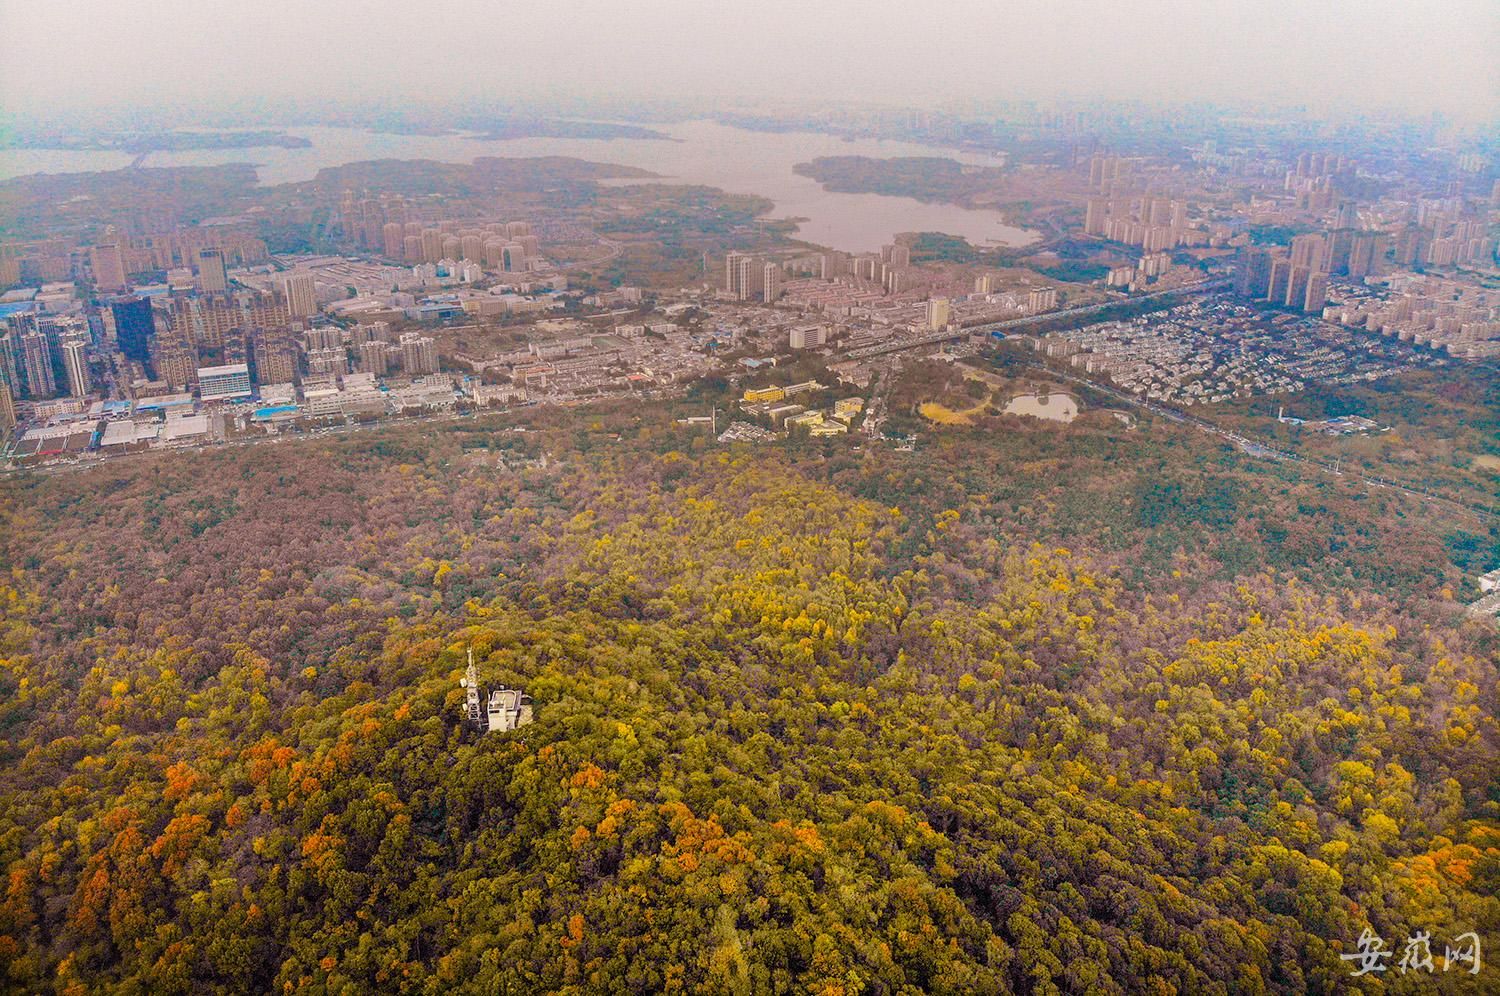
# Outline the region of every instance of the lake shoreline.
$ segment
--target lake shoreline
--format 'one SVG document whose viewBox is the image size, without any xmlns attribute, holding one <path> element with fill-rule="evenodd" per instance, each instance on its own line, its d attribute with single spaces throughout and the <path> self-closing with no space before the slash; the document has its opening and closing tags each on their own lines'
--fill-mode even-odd
<svg viewBox="0 0 1500 996">
<path fill-rule="evenodd" d="M 526 137 L 495 139 L 473 134 L 416 135 L 387 133 L 358 128 L 304 127 L 283 129 L 308 144 L 297 148 L 259 148 L 252 157 L 240 150 L 206 149 L 151 152 L 149 168 L 223 165 L 253 159 L 259 186 L 270 187 L 312 180 L 324 169 L 364 162 L 404 160 L 468 165 L 481 158 L 527 159 L 553 157 L 646 170 L 664 183 L 711 187 L 727 193 L 765 197 L 773 205 L 765 220 L 801 219 L 795 237 L 808 243 L 848 252 L 874 252 L 903 232 L 935 232 L 962 239 L 976 248 L 1025 246 L 1035 241 L 1036 233 L 1010 225 L 1002 211 L 926 202 L 911 197 L 826 190 L 820 182 L 796 172 L 797 164 L 834 154 L 854 154 L 882 160 L 933 154 L 932 147 L 888 140 L 855 141 L 817 133 L 765 133 L 699 120 L 661 128 L 668 138 Z M 106 172 L 136 165 L 134 155 L 121 151 L 0 149 L 0 180 L 35 174 Z M 965 164 L 973 157 L 954 149 L 947 157 Z"/>
</svg>

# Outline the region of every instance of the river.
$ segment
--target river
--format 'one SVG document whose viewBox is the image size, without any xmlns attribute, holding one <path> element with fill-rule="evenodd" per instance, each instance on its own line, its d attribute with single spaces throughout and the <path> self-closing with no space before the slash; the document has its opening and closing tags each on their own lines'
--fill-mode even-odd
<svg viewBox="0 0 1500 996">
<path fill-rule="evenodd" d="M 975 245 L 1022 245 L 1036 239 L 1036 233 L 1007 225 L 999 212 L 920 202 L 911 198 L 825 191 L 816 180 L 793 173 L 793 165 L 821 156 L 860 155 L 872 157 L 943 156 L 969 165 L 996 165 L 986 156 L 896 141 L 854 140 L 806 132 L 776 133 L 745 130 L 705 120 L 655 126 L 672 140 L 534 138 L 491 140 L 454 134 L 435 136 L 390 134 L 349 128 L 301 127 L 283 129 L 311 141 L 309 148 L 268 148 L 151 152 L 144 166 L 214 165 L 253 162 L 261 185 L 274 185 L 311 180 L 321 168 L 377 159 L 423 159 L 465 164 L 480 156 L 515 157 L 562 156 L 642 168 L 671 181 L 713 186 L 732 193 L 761 195 L 775 203 L 770 217 L 799 219 L 798 237 L 814 243 L 851 252 L 876 250 L 898 232 L 935 231 L 962 238 Z M 0 179 L 36 173 L 84 172 L 125 168 L 137 157 L 127 152 L 24 149 L 0 149 Z"/>
</svg>

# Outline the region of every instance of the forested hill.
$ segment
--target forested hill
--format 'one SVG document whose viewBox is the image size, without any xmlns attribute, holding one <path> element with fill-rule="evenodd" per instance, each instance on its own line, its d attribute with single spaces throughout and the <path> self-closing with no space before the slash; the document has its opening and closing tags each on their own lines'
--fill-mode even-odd
<svg viewBox="0 0 1500 996">
<path fill-rule="evenodd" d="M 713 450 L 662 434 L 559 429 L 520 434 L 483 421 L 451 429 L 395 428 L 321 442 L 153 458 L 4 484 L 0 778 L 0 960 L 11 992 L 625 992 L 970 993 L 1418 991 L 1434 978 L 1351 979 L 1346 954 L 1367 926 L 1396 948 L 1415 930 L 1431 931 L 1435 948 L 1469 930 L 1500 937 L 1496 636 L 1426 589 L 1414 598 L 1335 586 L 1270 564 L 1251 523 L 1238 538 L 1236 573 L 1190 538 L 1157 569 L 1151 544 L 1122 535 L 1096 548 L 1039 526 L 1052 480 L 975 438 L 972 463 L 882 449 L 854 457 L 820 447 Z M 521 687 L 536 700 L 536 722 L 513 733 L 476 734 L 461 727 L 459 678 L 471 648 L 486 683 Z M 962 489 L 963 474 L 983 464 L 1008 477 L 1014 522 L 1002 521 L 994 492 Z M 1134 501 L 1099 506 L 1151 530 L 1149 489 L 1114 480 Z M 1480 976 L 1442 975 L 1442 992 L 1496 992 L 1492 957 Z M 1378 543 L 1362 505 L 1339 528 Z"/>
</svg>

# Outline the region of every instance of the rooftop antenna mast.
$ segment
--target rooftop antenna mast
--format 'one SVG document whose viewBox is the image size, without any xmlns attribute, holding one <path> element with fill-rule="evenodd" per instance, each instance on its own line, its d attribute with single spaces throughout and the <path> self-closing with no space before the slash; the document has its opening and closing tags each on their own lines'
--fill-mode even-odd
<svg viewBox="0 0 1500 996">
<path fill-rule="evenodd" d="M 466 706 L 467 718 L 471 723 L 482 724 L 484 719 L 472 646 L 470 644 L 467 655 L 467 666 L 464 680 L 460 683 L 466 690 Z"/>
</svg>

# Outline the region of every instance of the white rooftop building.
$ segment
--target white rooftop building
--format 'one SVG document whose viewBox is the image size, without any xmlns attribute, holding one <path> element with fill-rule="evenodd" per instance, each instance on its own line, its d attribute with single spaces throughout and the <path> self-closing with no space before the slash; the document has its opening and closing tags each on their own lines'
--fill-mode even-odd
<svg viewBox="0 0 1500 996">
<path fill-rule="evenodd" d="M 198 368 L 198 378 L 200 397 L 205 402 L 247 397 L 251 396 L 252 390 L 248 365 L 243 363 Z"/>
<path fill-rule="evenodd" d="M 479 687 L 476 670 L 471 649 L 464 679 L 460 683 L 465 690 L 466 719 L 481 732 L 506 732 L 533 722 L 533 709 L 530 697 L 518 690 L 502 687 L 486 691 Z"/>
</svg>

